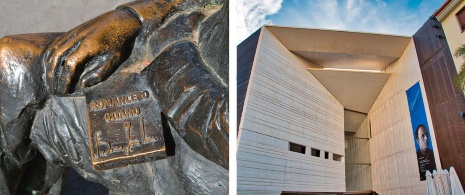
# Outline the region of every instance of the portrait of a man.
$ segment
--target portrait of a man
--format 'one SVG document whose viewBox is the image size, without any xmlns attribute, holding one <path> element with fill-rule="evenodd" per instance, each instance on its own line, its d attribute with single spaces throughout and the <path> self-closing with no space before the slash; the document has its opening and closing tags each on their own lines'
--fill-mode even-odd
<svg viewBox="0 0 465 195">
<path fill-rule="evenodd" d="M 425 180 L 426 178 L 425 176 L 426 170 L 429 170 L 431 173 L 436 167 L 433 150 L 428 147 L 429 143 L 431 142 L 429 136 L 428 131 L 425 125 L 421 124 L 417 126 L 415 136 L 416 143 L 420 146 L 417 150 L 417 156 L 420 174 L 421 180 Z"/>
</svg>

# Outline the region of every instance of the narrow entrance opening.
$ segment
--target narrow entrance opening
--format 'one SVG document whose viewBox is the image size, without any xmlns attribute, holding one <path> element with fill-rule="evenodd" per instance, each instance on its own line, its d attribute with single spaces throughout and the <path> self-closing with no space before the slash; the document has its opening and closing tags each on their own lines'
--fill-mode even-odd
<svg viewBox="0 0 465 195">
<path fill-rule="evenodd" d="M 369 142 L 371 137 L 370 124 L 367 114 L 349 110 L 344 110 L 345 148 L 345 156 L 333 154 L 333 160 L 337 161 L 341 161 L 345 163 L 346 181 L 346 186 L 347 192 L 373 191 L 372 182 L 372 171 L 370 155 L 370 146 Z"/>
</svg>

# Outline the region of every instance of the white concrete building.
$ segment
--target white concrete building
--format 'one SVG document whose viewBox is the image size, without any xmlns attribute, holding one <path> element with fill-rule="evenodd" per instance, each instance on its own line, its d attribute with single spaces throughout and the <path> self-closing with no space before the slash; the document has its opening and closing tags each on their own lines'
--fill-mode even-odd
<svg viewBox="0 0 465 195">
<path fill-rule="evenodd" d="M 426 110 L 426 114 L 437 168 L 441 167 L 428 101 L 413 37 L 338 31 L 270 26 L 264 26 L 238 46 L 238 127 L 237 176 L 238 194 L 271 194 L 326 193 L 339 194 L 343 193 L 414 194 L 426 194 L 426 181 L 420 181 L 419 167 L 417 160 L 414 135 L 410 118 L 406 90 L 419 82 Z"/>
</svg>

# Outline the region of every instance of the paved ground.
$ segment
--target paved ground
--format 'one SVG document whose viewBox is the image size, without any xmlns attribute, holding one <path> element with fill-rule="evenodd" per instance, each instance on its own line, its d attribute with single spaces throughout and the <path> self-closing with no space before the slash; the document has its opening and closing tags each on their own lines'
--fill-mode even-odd
<svg viewBox="0 0 465 195">
<path fill-rule="evenodd" d="M 115 9 L 118 5 L 131 1 L 129 0 L 49 0 L 45 1 L 41 0 L 0 0 L 0 37 L 13 34 L 21 34 L 43 32 L 65 32 L 82 23 L 94 17 L 106 12 Z"/>
</svg>

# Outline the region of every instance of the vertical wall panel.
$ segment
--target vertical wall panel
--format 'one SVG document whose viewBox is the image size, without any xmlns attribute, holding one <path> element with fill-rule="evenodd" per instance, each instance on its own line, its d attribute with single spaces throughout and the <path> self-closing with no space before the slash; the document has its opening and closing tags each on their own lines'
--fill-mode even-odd
<svg viewBox="0 0 465 195">
<path fill-rule="evenodd" d="M 422 88 L 423 98 L 426 100 L 418 61 L 414 44 L 412 39 L 400 59 L 383 70 L 391 75 L 368 114 L 369 120 L 371 124 L 371 131 L 372 139 L 370 139 L 371 160 L 372 164 L 373 190 L 380 194 L 426 194 L 426 185 L 425 181 L 421 182 L 418 167 L 414 139 L 412 131 L 407 100 L 405 91 L 419 81 Z M 430 124 L 431 122 L 431 117 L 427 109 L 427 117 Z M 434 137 L 434 128 L 429 128 L 433 137 Z"/>
<path fill-rule="evenodd" d="M 238 124 L 237 122 L 238 127 L 241 120 L 244 102 L 247 91 L 247 89 L 249 82 L 251 71 L 253 64 L 256 51 L 260 34 L 260 29 L 259 29 L 251 35 L 245 40 L 237 46 L 237 78 L 236 76 L 237 82 L 237 118 Z"/>
<path fill-rule="evenodd" d="M 431 110 L 432 120 L 434 126 L 440 159 L 443 168 L 455 167 L 457 174 L 463 185 L 465 185 L 465 169 L 464 165 L 465 147 L 465 119 L 460 117 L 458 113 L 465 111 L 465 99 L 461 90 L 453 86 L 453 81 L 457 74 L 456 68 L 453 61 L 448 44 L 445 38 L 439 39 L 434 35 L 439 34 L 444 35 L 442 28 L 438 29 L 432 28 L 432 23 L 440 23 L 435 20 L 428 20 L 414 35 L 415 44 L 418 52 L 423 54 L 418 56 L 420 62 L 421 72 L 423 76 L 425 84 L 425 88 L 429 103 L 429 109 Z M 436 163 L 440 162 L 436 159 Z"/>
<path fill-rule="evenodd" d="M 249 85 L 244 103 L 244 107 L 238 140 L 239 144 L 237 153 L 238 179 L 238 194 L 259 193 L 267 191 L 271 194 L 279 194 L 283 191 L 306 192 L 345 192 L 345 169 L 344 162 L 333 161 L 333 154 L 344 155 L 344 124 L 343 107 L 306 68 L 315 66 L 289 51 L 263 26 L 258 46 L 255 62 L 252 68 Z M 297 143 L 306 147 L 305 154 L 289 151 L 289 142 Z M 310 156 L 311 148 L 315 148 L 321 151 L 321 157 Z M 330 159 L 324 159 L 324 151 L 330 152 Z"/>
</svg>

